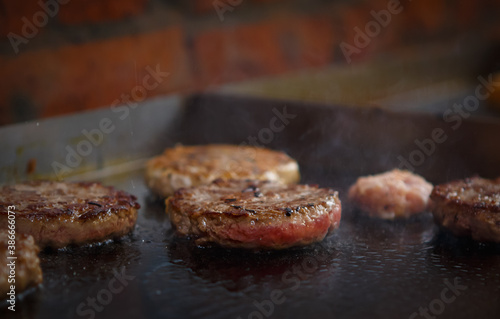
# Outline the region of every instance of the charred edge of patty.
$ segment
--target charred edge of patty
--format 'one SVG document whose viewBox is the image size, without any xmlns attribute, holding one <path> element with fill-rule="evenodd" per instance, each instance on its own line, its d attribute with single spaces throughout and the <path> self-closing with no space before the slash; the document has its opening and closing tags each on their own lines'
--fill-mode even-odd
<svg viewBox="0 0 500 319">
<path fill-rule="evenodd" d="M 456 192 L 457 189 L 462 188 L 470 188 L 479 187 L 481 186 L 473 184 L 478 180 L 474 178 L 466 178 L 468 179 L 454 181 L 449 183 L 435 186 L 432 191 L 430 197 L 431 202 L 430 205 L 435 205 L 436 202 L 444 202 L 451 207 L 455 207 L 461 209 L 465 209 L 468 213 L 473 214 L 481 211 L 485 211 L 493 213 L 500 213 L 500 202 L 496 203 L 476 202 L 458 196 L 451 198 L 450 193 Z M 500 190 L 500 179 L 493 181 L 485 181 L 488 182 L 495 183 Z M 480 190 L 474 190 L 479 193 L 480 193 Z"/>
<path fill-rule="evenodd" d="M 139 209 L 140 205 L 137 201 L 137 197 L 122 191 L 118 191 L 113 187 L 96 184 L 106 190 L 108 195 L 103 196 L 97 199 L 88 199 L 85 203 L 67 202 L 59 202 L 60 205 L 67 205 L 65 209 L 53 207 L 53 204 L 46 202 L 42 202 L 35 204 L 28 205 L 23 212 L 16 209 L 16 218 L 25 219 L 33 221 L 38 220 L 46 220 L 62 218 L 74 218 L 75 215 L 79 215 L 78 220 L 85 221 L 89 221 L 107 214 L 116 214 L 124 210 Z M 8 206 L 13 203 L 0 203 L 0 217 L 8 215 Z M 79 182 L 77 183 L 71 183 L 72 187 L 78 187 L 89 188 L 97 183 L 85 182 Z M 40 182 L 27 182 L 34 186 L 41 184 Z"/>
<path fill-rule="evenodd" d="M 300 185 L 310 187 L 322 192 L 323 198 L 315 203 L 311 203 L 311 200 L 305 198 L 303 199 L 304 203 L 299 205 L 288 206 L 284 201 L 283 205 L 269 206 L 263 204 L 262 209 L 266 211 L 281 211 L 286 216 L 290 217 L 292 212 L 297 212 L 302 209 L 316 208 L 325 202 L 324 198 L 331 197 L 335 200 L 336 206 L 341 206 L 338 191 L 330 188 L 321 188 L 317 185 Z M 242 206 L 231 204 L 240 200 L 239 198 L 226 198 L 222 200 L 228 205 L 228 210 L 224 211 L 213 211 L 200 209 L 196 209 L 196 215 L 223 215 L 237 217 L 246 217 L 258 214 L 260 209 L 247 209 Z M 189 195 L 192 187 L 188 187 L 186 188 L 181 188 L 175 191 L 174 194 L 166 198 L 165 203 L 168 212 L 168 207 L 178 210 L 184 210 L 183 204 L 186 200 L 185 195 Z M 254 197 L 258 198 L 265 196 L 257 186 L 254 185 L 261 184 L 263 185 L 276 183 L 268 180 L 259 181 L 259 180 L 246 179 L 241 181 L 249 183 L 241 193 L 252 192 Z M 221 186 L 236 180 L 227 180 L 219 178 L 204 186 L 216 185 Z M 198 205 L 189 205 L 194 209 Z M 296 185 L 291 185 L 292 187 Z"/>
<path fill-rule="evenodd" d="M 36 242 L 42 249 L 48 247 L 57 249 L 71 245 L 82 246 L 94 243 L 99 243 L 120 238 L 128 234 L 134 229 L 138 214 L 138 210 L 134 208 L 130 209 L 123 209 L 112 214 L 95 216 L 93 219 L 75 220 L 59 219 L 54 219 L 41 223 L 32 223 L 32 221 L 27 219 L 21 219 L 17 221 L 16 226 L 18 232 L 32 235 Z"/>
<path fill-rule="evenodd" d="M 500 243 L 500 203 L 495 201 L 489 202 L 485 202 L 473 197 L 476 195 L 498 195 L 500 188 L 500 179 L 494 180 L 488 180 L 477 177 L 473 177 L 444 184 L 435 186 L 431 195 L 430 204 L 434 219 L 439 226 L 457 236 L 472 237 L 475 241 Z"/>
<path fill-rule="evenodd" d="M 286 240 L 271 240 L 268 236 L 260 237 L 246 237 L 243 241 L 232 236 L 227 236 L 227 232 L 232 232 L 235 228 L 239 228 L 245 235 L 248 231 L 252 232 L 249 226 L 249 220 L 246 219 L 247 213 L 238 213 L 233 216 L 233 212 L 227 212 L 227 214 L 203 212 L 196 216 L 185 214 L 171 205 L 167 203 L 167 212 L 177 233 L 190 239 L 198 246 L 203 247 L 215 245 L 227 248 L 231 248 L 259 250 L 277 250 L 306 246 L 322 240 L 330 233 L 339 227 L 340 217 L 340 204 L 336 206 L 330 211 L 317 217 L 312 223 L 307 226 L 299 226 L 301 232 L 305 232 L 305 229 L 316 228 L 315 231 L 311 232 L 305 236 L 296 236 L 292 233 L 284 234 L 282 238 L 289 238 Z M 275 227 L 278 229 L 279 225 L 272 224 L 270 225 L 264 221 L 258 221 L 255 228 L 259 228 L 258 223 L 271 228 Z M 320 227 L 321 222 L 329 227 Z"/>
<path fill-rule="evenodd" d="M 445 202 L 436 201 L 432 203 L 432 210 L 435 222 L 443 229 L 459 237 L 470 237 L 476 241 L 487 242 L 493 242 L 500 243 L 500 216 L 491 212 L 479 210 L 469 207 L 451 207 Z"/>
<path fill-rule="evenodd" d="M 331 189 L 322 189 L 325 196 L 331 197 L 335 203 L 332 207 L 325 206 L 324 199 L 316 200 L 314 204 L 304 198 L 303 205 L 287 206 L 285 202 L 281 205 L 265 206 L 260 209 L 247 209 L 241 206 L 232 204 L 234 201 L 222 199 L 227 205 L 227 210 L 214 212 L 209 209 L 204 209 L 195 204 L 186 203 L 184 195 L 189 195 L 192 190 L 188 188 L 177 190 L 174 195 L 166 199 L 166 210 L 177 233 L 194 239 L 197 244 L 201 246 L 212 243 L 227 247 L 257 249 L 280 249 L 307 245 L 322 240 L 329 233 L 338 228 L 341 216 L 341 204 L 338 196 L 338 192 Z M 235 228 L 243 232 L 259 233 L 259 228 L 279 229 L 284 225 L 287 229 L 287 220 L 294 214 L 300 212 L 306 216 L 305 210 L 325 210 L 316 216 L 313 221 L 308 223 L 290 224 L 291 227 L 297 227 L 297 233 L 291 232 L 281 232 L 282 240 L 271 240 L 272 234 L 260 239 L 251 235 L 242 235 L 248 239 L 239 240 L 226 234 L 233 232 Z M 260 190 L 252 186 L 254 181 L 244 180 L 249 183 L 243 192 L 247 191 L 258 198 L 263 194 L 254 194 Z M 227 181 L 217 180 L 212 183 L 218 185 L 224 185 Z M 268 212 L 276 213 L 276 219 Z M 250 225 L 255 225 L 254 231 Z M 266 184 L 265 180 L 259 184 Z"/>
<path fill-rule="evenodd" d="M 298 163 L 284 152 L 264 148 L 244 147 L 242 151 L 242 146 L 221 144 L 208 144 L 210 145 L 183 146 L 166 149 L 162 154 L 152 158 L 146 163 L 146 172 L 145 177 L 148 187 L 160 196 L 167 197 L 173 194 L 180 187 L 173 185 L 172 176 L 182 177 L 178 180 L 189 180 L 189 186 L 194 186 L 208 184 L 214 179 L 225 176 L 230 171 L 232 178 L 250 178 L 262 180 L 270 178 L 286 184 L 297 183 L 300 179 L 300 175 Z M 231 158 L 236 161 L 243 161 L 247 166 L 228 169 L 218 166 L 223 165 L 217 157 L 219 156 Z M 249 161 L 247 156 L 245 156 L 246 148 L 259 153 L 259 158 L 270 158 L 270 163 L 266 161 L 258 165 L 254 160 Z M 221 154 L 216 154 L 208 164 L 203 161 L 198 161 L 199 156 L 203 157 L 207 152 L 213 155 L 215 150 L 220 150 Z M 204 167 L 201 172 L 193 173 L 185 170 L 185 167 L 191 165 L 197 167 Z M 212 168 L 210 170 L 207 165 Z"/>
</svg>

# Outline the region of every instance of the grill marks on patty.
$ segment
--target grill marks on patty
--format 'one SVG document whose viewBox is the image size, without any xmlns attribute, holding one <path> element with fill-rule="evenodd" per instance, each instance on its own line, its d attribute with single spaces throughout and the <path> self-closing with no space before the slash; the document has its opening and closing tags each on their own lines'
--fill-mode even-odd
<svg viewBox="0 0 500 319">
<path fill-rule="evenodd" d="M 146 181 L 148 186 L 157 194 L 164 197 L 171 196 L 178 188 L 207 184 L 218 178 L 229 179 L 246 179 L 279 181 L 286 184 L 299 182 L 300 176 L 297 162 L 284 153 L 268 149 L 255 147 L 217 144 L 210 145 L 188 146 L 177 146 L 173 148 L 166 149 L 164 153 L 151 159 L 147 164 L 146 171 Z"/>
<path fill-rule="evenodd" d="M 196 236 L 198 245 L 209 242 L 216 243 L 228 247 L 279 249 L 295 246 L 306 245 L 323 239 L 327 233 L 339 226 L 341 207 L 337 192 L 330 189 L 322 189 L 315 186 L 301 185 L 290 185 L 286 186 L 279 183 L 267 181 L 235 180 L 217 180 L 208 185 L 181 189 L 166 201 L 168 213 L 174 226 L 180 234 Z"/>
<path fill-rule="evenodd" d="M 490 180 L 478 177 L 474 177 L 435 186 L 431 195 L 432 200 L 444 200 L 455 205 L 474 209 L 475 208 L 486 209 L 492 212 L 500 212 L 500 178 L 494 180 Z"/>
<path fill-rule="evenodd" d="M 105 187 L 98 183 L 81 182 L 75 183 L 71 183 L 44 181 L 33 181 L 20 184 L 10 185 L 0 188 L 0 216 L 7 213 L 7 206 L 12 205 L 16 205 L 16 215 L 25 218 L 53 218 L 59 216 L 65 216 L 76 219 L 88 219 L 103 214 L 112 213 L 124 209 L 134 208 L 136 209 L 140 208 L 136 197 L 125 192 L 115 190 L 111 187 Z"/>
<path fill-rule="evenodd" d="M 64 247 L 69 244 L 80 244 L 99 241 L 124 235 L 134 227 L 137 216 L 137 211 L 140 207 L 136 201 L 136 197 L 122 191 L 118 191 L 111 187 L 106 187 L 98 183 L 89 183 L 85 182 L 71 183 L 48 181 L 36 181 L 0 187 L 0 225 L 7 225 L 7 207 L 14 204 L 16 215 L 16 226 L 20 232 L 32 234 L 38 244 L 44 246 Z"/>
<path fill-rule="evenodd" d="M 495 242 L 500 243 L 500 178 L 494 180 L 490 180 L 478 177 L 474 177 L 435 186 L 431 194 L 431 202 L 430 206 L 437 224 L 449 230 L 453 233 L 459 236 L 469 236 L 478 241 Z"/>
</svg>

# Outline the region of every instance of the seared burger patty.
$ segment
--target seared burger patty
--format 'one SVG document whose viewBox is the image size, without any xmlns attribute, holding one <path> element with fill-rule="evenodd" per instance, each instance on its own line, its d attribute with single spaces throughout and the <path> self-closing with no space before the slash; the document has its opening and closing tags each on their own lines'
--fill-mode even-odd
<svg viewBox="0 0 500 319">
<path fill-rule="evenodd" d="M 16 232 L 31 234 L 41 247 L 50 246 L 57 248 L 63 247 L 69 244 L 85 244 L 123 236 L 132 230 L 137 218 L 137 211 L 140 207 L 134 196 L 97 183 L 70 183 L 47 181 L 37 181 L 0 187 L 0 229 L 7 227 L 8 206 L 15 206 L 16 226 Z"/>
<path fill-rule="evenodd" d="M 370 216 L 384 219 L 407 218 L 414 214 L 420 213 L 426 209 L 433 186 L 421 177 L 408 171 L 395 169 L 391 171 L 376 175 L 359 178 L 349 191 L 349 199 L 355 203 L 359 208 Z"/>
<path fill-rule="evenodd" d="M 456 235 L 461 236 L 469 236 L 476 240 L 480 241 L 495 242 L 500 243 L 500 178 L 493 180 L 484 179 L 479 177 L 475 177 L 435 186 L 431 195 L 431 208 L 436 222 Z"/>
<path fill-rule="evenodd" d="M 278 181 L 286 184 L 299 182 L 300 176 L 297 162 L 282 152 L 267 149 L 248 146 L 224 145 L 203 145 L 199 146 L 178 146 L 168 149 L 161 155 L 153 158 L 147 163 L 146 172 L 146 183 L 156 194 L 165 197 L 171 196 L 178 188 L 207 184 L 218 178 L 229 179 L 252 179 Z"/>
<path fill-rule="evenodd" d="M 15 292 L 18 294 L 28 288 L 36 286 L 42 282 L 42 273 L 40 265 L 40 261 L 38 257 L 39 249 L 32 236 L 21 234 L 16 234 L 15 239 L 15 245 L 14 255 L 10 254 L 11 250 L 8 249 L 9 243 L 12 239 L 5 229 L 0 232 L 0 258 L 2 262 L 0 264 L 0 299 L 4 299 L 9 298 L 7 294 L 10 290 L 11 285 L 15 286 Z M 12 269 L 9 265 L 12 261 L 16 264 Z M 17 257 L 17 259 L 8 259 L 8 257 Z M 10 270 L 15 270 L 15 274 L 11 274 Z"/>
<path fill-rule="evenodd" d="M 197 238 L 197 244 L 202 244 L 208 242 L 214 242 L 226 247 L 235 247 L 255 249 L 281 249 L 289 247 L 306 245 L 322 240 L 328 232 L 334 230 L 339 226 L 341 215 L 341 204 L 336 191 L 307 185 L 290 185 L 286 186 L 276 182 L 243 180 L 217 180 L 208 185 L 179 189 L 173 196 L 166 200 L 167 212 L 177 232 L 183 235 L 191 235 Z"/>
</svg>

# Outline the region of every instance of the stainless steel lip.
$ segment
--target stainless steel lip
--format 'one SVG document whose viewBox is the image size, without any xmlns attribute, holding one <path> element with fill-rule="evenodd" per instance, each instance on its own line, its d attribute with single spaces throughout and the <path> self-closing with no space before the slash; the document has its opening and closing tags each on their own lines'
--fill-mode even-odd
<svg viewBox="0 0 500 319">
<path fill-rule="evenodd" d="M 167 139 L 175 136 L 176 125 L 180 122 L 184 108 L 180 95 L 149 100 L 139 105 L 135 108 L 123 105 L 118 108 L 109 108 L 72 115 L 0 127 L 0 148 L 2 152 L 0 159 L 0 184 L 33 178 L 46 178 L 55 179 L 59 177 L 64 178 L 84 172 L 99 170 L 111 165 L 147 158 L 159 152 L 168 143 Z M 71 170 L 58 177 L 53 166 L 55 162 L 67 167 Z M 37 168 L 33 177 L 26 173 L 26 167 L 29 161 L 35 159 Z M 98 129 L 102 135 L 101 141 L 95 133 L 94 138 L 90 137 Z M 129 110 L 127 115 L 122 109 Z M 78 148 L 80 143 L 80 153 Z M 102 128 L 106 129 L 105 133 Z"/>
</svg>

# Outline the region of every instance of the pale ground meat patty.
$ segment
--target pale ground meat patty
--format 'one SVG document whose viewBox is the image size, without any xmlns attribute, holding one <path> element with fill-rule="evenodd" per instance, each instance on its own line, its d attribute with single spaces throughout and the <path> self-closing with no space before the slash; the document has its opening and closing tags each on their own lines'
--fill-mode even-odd
<svg viewBox="0 0 500 319">
<path fill-rule="evenodd" d="M 9 244 L 9 234 L 3 229 L 0 233 L 0 258 L 2 262 L 0 264 L 0 300 L 8 298 L 7 294 L 10 290 L 10 286 L 14 284 L 16 295 L 28 288 L 39 285 L 42 281 L 42 272 L 38 255 L 39 249 L 32 236 L 21 234 L 16 234 L 15 239 L 15 246 L 14 255 L 11 255 L 8 248 Z M 9 282 L 10 278 L 9 279 L 11 269 L 9 265 L 10 260 L 6 258 L 13 256 L 18 257 L 15 260 L 15 282 Z"/>
<path fill-rule="evenodd" d="M 479 177 L 475 177 L 435 186 L 432 192 L 430 206 L 434 216 L 435 221 L 441 226 L 449 230 L 456 235 L 461 236 L 469 236 L 478 241 L 493 242 L 500 243 L 500 178 L 493 180 L 484 179 Z"/>
<path fill-rule="evenodd" d="M 212 184 L 178 190 L 173 196 L 166 200 L 167 212 L 178 233 L 195 237 L 199 245 L 212 242 L 227 247 L 258 249 L 281 249 L 290 247 L 307 245 L 322 240 L 328 233 L 339 226 L 341 215 L 341 204 L 336 191 L 315 186 L 301 185 L 290 185 L 286 186 L 275 182 L 265 181 L 235 180 L 216 180 Z"/>
<path fill-rule="evenodd" d="M 135 224 L 139 207 L 135 197 L 122 191 L 118 191 L 111 187 L 106 187 L 98 183 L 71 183 L 47 181 L 36 181 L 0 187 L 0 230 L 7 227 L 8 206 L 13 205 L 15 206 L 17 232 L 31 234 L 40 247 L 50 246 L 57 248 L 63 247 L 69 244 L 85 244 L 123 236 L 131 231 Z"/>
<path fill-rule="evenodd" d="M 207 184 L 218 178 L 229 179 L 249 179 L 279 181 L 286 184 L 300 181 L 299 168 L 297 162 L 284 153 L 263 148 L 247 146 L 225 145 L 214 145 L 186 146 L 177 146 L 173 148 L 166 149 L 164 153 L 148 161 L 146 168 L 146 182 L 149 188 L 162 197 L 167 197 L 173 194 L 178 188 Z"/>
<path fill-rule="evenodd" d="M 408 171 L 393 169 L 395 170 L 372 176 L 360 177 L 353 186 L 349 189 L 349 199 L 370 216 L 384 219 L 407 218 L 413 215 L 424 211 L 427 207 L 429 196 L 432 190 L 433 186 L 421 177 Z"/>
</svg>

